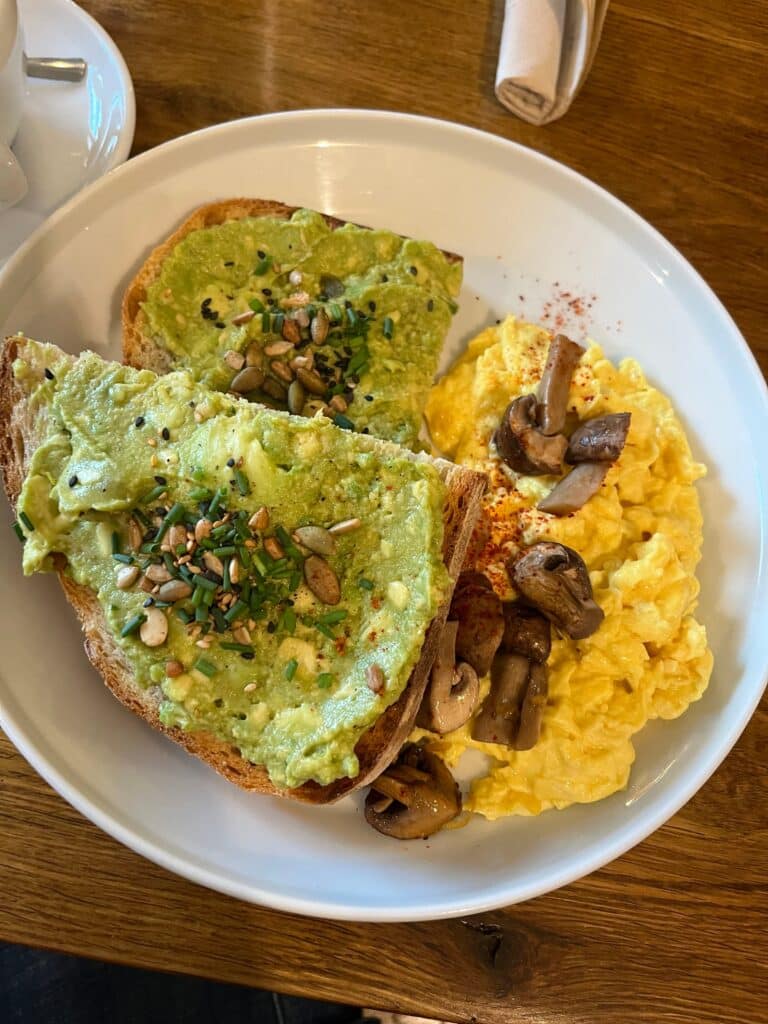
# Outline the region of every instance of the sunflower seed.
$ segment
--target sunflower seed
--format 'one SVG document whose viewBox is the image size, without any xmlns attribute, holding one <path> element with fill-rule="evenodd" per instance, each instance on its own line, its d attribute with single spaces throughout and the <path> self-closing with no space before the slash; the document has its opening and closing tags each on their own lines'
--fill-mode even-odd
<svg viewBox="0 0 768 1024">
<path fill-rule="evenodd" d="M 116 586 L 120 589 L 124 590 L 129 588 L 138 580 L 140 569 L 136 566 L 123 566 L 117 571 L 116 578 Z"/>
<path fill-rule="evenodd" d="M 376 664 L 370 664 L 366 670 L 366 684 L 371 691 L 376 694 L 380 693 L 384 689 L 385 683 L 385 677 L 382 669 Z"/>
<path fill-rule="evenodd" d="M 304 388 L 300 381 L 294 380 L 290 385 L 288 391 L 288 408 L 290 412 L 296 415 L 300 415 L 302 411 L 306 397 L 306 393 Z"/>
<path fill-rule="evenodd" d="M 346 534 L 355 530 L 361 526 L 361 520 L 358 518 L 352 518 L 347 520 L 341 521 L 335 524 L 329 528 L 329 533 L 334 536 L 338 536 Z"/>
<path fill-rule="evenodd" d="M 264 354 L 270 357 L 280 356 L 285 354 L 294 348 L 294 344 L 287 340 L 273 342 L 265 346 L 264 350 Z"/>
<path fill-rule="evenodd" d="M 301 339 L 301 329 L 297 320 L 289 317 L 284 320 L 282 331 L 282 337 L 293 345 L 297 344 Z"/>
<path fill-rule="evenodd" d="M 256 313 L 252 310 L 247 310 L 232 318 L 231 323 L 236 326 L 240 326 L 249 323 L 254 317 Z"/>
<path fill-rule="evenodd" d="M 149 580 L 156 584 L 165 583 L 171 579 L 171 575 L 165 564 L 150 564 L 145 571 L 145 577 Z"/>
<path fill-rule="evenodd" d="M 313 370 L 299 368 L 296 372 L 299 380 L 307 391 L 316 395 L 324 395 L 327 389 L 327 387 L 320 375 Z"/>
<path fill-rule="evenodd" d="M 160 600 L 172 603 L 183 599 L 190 596 L 192 592 L 192 587 L 186 581 L 173 579 L 162 585 L 161 586 L 157 595 Z"/>
<path fill-rule="evenodd" d="M 233 370 L 238 371 L 242 369 L 245 364 L 245 355 L 234 350 L 228 350 L 224 356 L 224 362 Z"/>
<path fill-rule="evenodd" d="M 279 378 L 287 383 L 292 382 L 294 377 L 293 371 L 290 368 L 286 363 L 275 360 L 270 363 L 270 370 Z"/>
<path fill-rule="evenodd" d="M 323 343 L 327 337 L 330 323 L 327 315 L 323 309 L 320 309 L 311 322 L 311 336 L 314 343 L 319 345 Z"/>
<path fill-rule="evenodd" d="M 250 518 L 248 522 L 249 528 L 254 531 L 266 529 L 269 524 L 269 513 L 266 507 L 262 506 Z"/>
</svg>

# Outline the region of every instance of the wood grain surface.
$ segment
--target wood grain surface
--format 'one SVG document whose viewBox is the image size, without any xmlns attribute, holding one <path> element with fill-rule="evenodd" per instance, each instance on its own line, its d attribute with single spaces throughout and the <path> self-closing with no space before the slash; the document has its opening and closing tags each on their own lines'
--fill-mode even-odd
<svg viewBox="0 0 768 1024">
<path fill-rule="evenodd" d="M 380 926 L 310 921 L 250 906 L 199 888 L 147 863 L 103 834 L 63 802 L 0 736 L 0 938 L 135 964 L 458 1021 L 581 1024 L 758 1024 L 768 1021 L 768 893 L 768 706 L 765 701 L 730 756 L 694 799 L 662 829 L 624 857 L 579 883 L 521 906 L 463 921 Z M 382 107 L 454 119 L 524 143 L 572 166 L 622 198 L 662 231 L 695 264 L 724 301 L 768 373 L 768 262 L 766 248 L 768 198 L 767 93 L 768 13 L 764 0 L 613 1 L 594 69 L 580 97 L 563 120 L 545 128 L 530 127 L 503 110 L 492 97 L 502 0 L 355 3 L 189 0 L 84 0 L 83 5 L 109 30 L 128 62 L 138 93 L 136 152 L 190 130 L 243 115 L 313 106 Z"/>
</svg>

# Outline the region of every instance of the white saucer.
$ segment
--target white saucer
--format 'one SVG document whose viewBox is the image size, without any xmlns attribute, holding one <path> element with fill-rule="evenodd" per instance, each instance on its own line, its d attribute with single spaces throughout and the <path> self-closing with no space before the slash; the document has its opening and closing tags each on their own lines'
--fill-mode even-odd
<svg viewBox="0 0 768 1024">
<path fill-rule="evenodd" d="M 47 216 L 73 194 L 125 160 L 132 145 L 135 121 L 135 103 L 132 81 L 123 58 L 106 32 L 86 13 L 71 0 L 20 0 L 19 4 L 25 39 L 25 52 L 30 56 L 83 57 L 89 65 L 85 81 L 76 84 L 27 78 L 27 93 L 22 121 L 13 148 L 29 179 L 29 192 L 22 202 L 0 215 L 0 267 Z"/>
</svg>

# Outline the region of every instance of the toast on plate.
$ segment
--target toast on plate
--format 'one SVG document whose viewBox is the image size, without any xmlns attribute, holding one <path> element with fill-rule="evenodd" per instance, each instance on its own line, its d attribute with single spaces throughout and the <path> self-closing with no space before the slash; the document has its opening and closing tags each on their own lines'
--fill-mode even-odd
<svg viewBox="0 0 768 1024">
<path fill-rule="evenodd" d="M 369 783 L 393 760 L 413 725 L 485 485 L 483 475 L 335 427 L 324 416 L 303 420 L 205 390 L 184 371 L 159 378 L 85 353 L 76 358 L 19 336 L 7 339 L 0 361 L 0 466 L 24 545 L 25 570 L 54 569 L 82 625 L 87 655 L 115 696 L 142 718 L 245 790 L 328 804 Z M 268 767 L 244 756 L 252 717 L 284 721 Z M 287 492 L 308 492 L 285 527 L 265 526 L 262 499 L 274 482 L 276 517 Z M 286 786 L 280 744 L 294 729 L 304 745 L 296 756 L 289 743 L 284 759 L 304 772 L 300 784 Z M 205 727 L 212 693 L 225 693 L 224 714 L 232 710 L 233 725 Z M 343 712 L 354 719 L 348 738 L 323 733 L 318 721 Z M 315 747 L 343 751 L 311 776 Z M 368 510 L 362 523 L 349 514 L 356 503 Z M 241 685 L 252 665 L 259 665 L 254 684 Z M 156 647 L 158 622 L 169 638 Z"/>
<path fill-rule="evenodd" d="M 462 258 L 433 245 L 270 200 L 237 198 L 207 204 L 194 211 L 172 235 L 151 251 L 126 291 L 122 303 L 123 352 L 126 363 L 160 373 L 186 367 L 207 387 L 246 395 L 263 404 L 311 416 L 321 407 L 346 427 L 417 448 L 423 409 L 461 286 Z"/>
</svg>

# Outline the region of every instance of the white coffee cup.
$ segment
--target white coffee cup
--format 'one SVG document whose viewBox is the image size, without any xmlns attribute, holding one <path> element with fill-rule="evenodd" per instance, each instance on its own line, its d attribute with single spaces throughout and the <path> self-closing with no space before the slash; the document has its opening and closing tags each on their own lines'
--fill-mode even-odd
<svg viewBox="0 0 768 1024">
<path fill-rule="evenodd" d="M 20 201 L 26 193 L 28 187 L 25 175 L 10 147 L 16 135 L 21 118 L 25 84 L 23 61 L 23 39 L 16 0 L 0 0 L 0 211 Z"/>
</svg>

